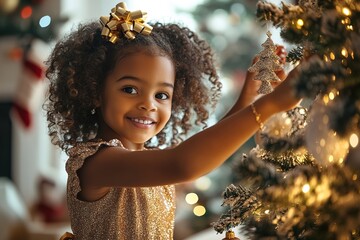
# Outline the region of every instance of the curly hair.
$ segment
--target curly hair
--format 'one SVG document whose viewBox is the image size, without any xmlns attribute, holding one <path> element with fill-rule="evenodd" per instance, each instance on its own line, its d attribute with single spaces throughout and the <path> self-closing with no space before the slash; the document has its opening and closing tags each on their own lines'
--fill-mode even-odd
<svg viewBox="0 0 360 240">
<path fill-rule="evenodd" d="M 47 62 L 48 67 L 46 75 L 50 82 L 49 93 L 45 107 L 47 114 L 49 133 L 52 143 L 66 151 L 77 142 L 84 142 L 95 138 L 98 126 L 97 114 L 91 114 L 91 110 L 95 108 L 104 86 L 104 80 L 113 69 L 117 61 L 127 55 L 137 51 L 144 51 L 153 55 L 167 56 L 175 65 L 175 82 L 171 118 L 163 130 L 157 134 L 157 146 L 178 144 L 194 125 L 201 125 L 205 128 L 209 113 L 209 106 L 214 106 L 219 98 L 221 87 L 214 60 L 214 55 L 210 46 L 195 33 L 189 29 L 175 24 L 166 24 L 158 23 L 152 24 L 153 28 L 152 33 L 148 36 L 139 35 L 133 40 L 129 40 L 123 37 L 114 45 L 101 37 L 101 23 L 93 22 L 78 26 L 77 30 L 73 32 L 57 43 Z M 150 140 L 144 145 L 149 146 Z"/>
</svg>

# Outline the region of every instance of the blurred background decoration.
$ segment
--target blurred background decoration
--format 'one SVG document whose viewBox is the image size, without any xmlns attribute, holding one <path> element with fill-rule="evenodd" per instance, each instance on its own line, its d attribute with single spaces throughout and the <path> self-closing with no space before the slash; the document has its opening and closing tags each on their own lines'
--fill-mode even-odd
<svg viewBox="0 0 360 240">
<path fill-rule="evenodd" d="M 60 18 L 52 14 L 52 12 L 56 12 L 56 9 L 48 9 L 49 5 L 43 0 L 0 0 L 0 36 L 17 36 L 22 39 L 31 38 L 40 39 L 47 42 L 56 38 L 59 28 L 59 24 L 64 22 L 67 18 Z"/>
</svg>

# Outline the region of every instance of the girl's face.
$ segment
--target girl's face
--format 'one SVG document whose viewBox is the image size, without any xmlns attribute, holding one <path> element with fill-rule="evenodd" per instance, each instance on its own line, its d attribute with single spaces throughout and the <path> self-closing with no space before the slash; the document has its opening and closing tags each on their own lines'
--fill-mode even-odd
<svg viewBox="0 0 360 240">
<path fill-rule="evenodd" d="M 118 62 L 113 71 L 107 76 L 103 94 L 100 100 L 100 105 L 103 121 L 99 125 L 98 137 L 108 140 L 115 138 L 119 139 L 126 147 L 131 149 L 142 148 L 143 144 L 162 130 L 170 118 L 175 77 L 175 70 L 172 62 L 169 58 L 162 56 L 154 56 L 144 53 L 138 52 L 125 57 Z"/>
</svg>

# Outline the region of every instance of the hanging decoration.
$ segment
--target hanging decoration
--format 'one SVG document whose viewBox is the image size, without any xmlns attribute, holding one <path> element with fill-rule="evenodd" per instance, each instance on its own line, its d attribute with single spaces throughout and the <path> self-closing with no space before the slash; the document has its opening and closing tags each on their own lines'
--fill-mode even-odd
<svg viewBox="0 0 360 240">
<path fill-rule="evenodd" d="M 267 35 L 268 36 L 266 40 L 262 45 L 264 49 L 256 56 L 260 59 L 256 62 L 248 69 L 251 72 L 255 73 L 254 80 L 260 80 L 261 84 L 258 90 L 258 94 L 267 94 L 273 91 L 272 82 L 281 82 L 280 78 L 277 76 L 276 71 L 282 70 L 281 58 L 276 54 L 276 49 L 277 49 L 276 45 L 272 41 L 271 37 L 272 33 L 268 30 Z"/>
<path fill-rule="evenodd" d="M 327 107 L 322 100 L 317 100 L 313 105 L 309 115 L 309 123 L 305 132 L 305 138 L 306 146 L 309 152 L 313 155 L 320 165 L 328 166 L 330 164 L 343 164 L 347 154 L 349 150 L 349 144 L 348 139 L 342 137 L 337 134 L 334 130 L 330 129 L 329 125 L 330 117 Z"/>
<path fill-rule="evenodd" d="M 224 240 L 240 240 L 240 239 L 236 237 L 234 232 L 231 230 L 227 231 L 226 234 L 225 238 L 222 239 Z"/>
</svg>

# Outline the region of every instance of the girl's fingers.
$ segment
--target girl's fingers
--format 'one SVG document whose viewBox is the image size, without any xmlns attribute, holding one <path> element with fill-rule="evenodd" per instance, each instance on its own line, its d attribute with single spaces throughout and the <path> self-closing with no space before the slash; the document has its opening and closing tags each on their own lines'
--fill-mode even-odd
<svg viewBox="0 0 360 240">
<path fill-rule="evenodd" d="M 284 70 L 279 70 L 281 71 L 277 71 L 276 73 L 278 77 L 279 77 L 281 81 L 279 81 L 271 82 L 272 87 L 275 88 L 280 84 L 281 84 L 282 81 L 286 79 L 287 76 Z"/>
<path fill-rule="evenodd" d="M 277 75 L 280 79 L 282 82 L 287 76 L 287 75 L 284 70 L 285 69 L 282 69 L 276 72 Z"/>
<path fill-rule="evenodd" d="M 253 79 L 255 75 L 255 73 L 248 71 L 247 72 L 246 77 L 246 81 L 247 81 L 251 79 L 253 80 Z M 260 59 L 256 56 L 255 56 L 252 61 L 252 65 L 258 61 Z"/>
<path fill-rule="evenodd" d="M 279 85 L 280 85 L 281 82 L 271 82 L 271 86 L 274 88 L 275 88 Z"/>
<path fill-rule="evenodd" d="M 284 46 L 280 45 L 276 45 L 276 51 L 275 49 L 276 54 L 280 57 L 280 62 L 283 66 L 285 64 L 286 60 L 287 53 Z M 284 70 L 285 69 L 281 69 L 281 70 L 275 72 L 280 79 L 282 81 L 286 79 L 287 75 Z M 274 88 L 278 86 L 281 82 L 272 82 L 272 85 Z"/>
<path fill-rule="evenodd" d="M 256 55 L 253 59 L 252 64 L 256 63 L 259 59 L 258 55 L 257 57 Z"/>
<path fill-rule="evenodd" d="M 280 57 L 280 60 L 281 64 L 285 64 L 286 60 L 287 53 L 284 46 L 280 45 L 276 45 L 276 51 L 275 49 L 276 54 Z"/>
<path fill-rule="evenodd" d="M 287 53 L 284 46 L 280 45 L 276 45 L 276 49 L 275 52 L 280 58 L 280 62 L 282 65 L 285 64 L 286 60 Z M 285 69 L 280 69 L 282 70 L 276 71 L 277 76 L 279 77 L 281 81 L 279 82 L 271 82 L 272 87 L 275 88 L 285 79 L 286 79 L 287 75 L 284 70 Z M 255 74 L 251 72 L 250 73 L 248 70 L 246 79 L 247 81 L 251 80 L 255 80 L 257 79 L 253 79 Z M 259 59 L 258 55 L 253 58 L 252 64 L 256 63 Z M 259 82 L 258 84 L 260 87 L 260 82 L 261 81 L 256 81 Z"/>
</svg>

